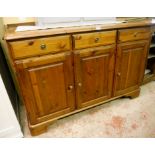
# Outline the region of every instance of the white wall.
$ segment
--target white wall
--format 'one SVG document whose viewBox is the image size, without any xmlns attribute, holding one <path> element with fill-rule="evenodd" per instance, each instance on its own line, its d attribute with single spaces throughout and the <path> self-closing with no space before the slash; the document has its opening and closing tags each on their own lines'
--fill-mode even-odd
<svg viewBox="0 0 155 155">
<path fill-rule="evenodd" d="M 0 138 L 3 137 L 11 138 L 12 137 L 23 137 L 23 135 L 21 131 L 20 126 L 18 122 L 15 114 L 11 103 L 6 90 L 0 73 Z M 3 25 L 3 21 L 1 17 L 0 20 L 0 41 L 3 48 L 3 43 L 2 39 L 4 32 Z"/>
<path fill-rule="evenodd" d="M 36 24 L 39 26 L 50 26 L 52 28 L 56 27 L 60 27 L 77 26 L 89 25 L 98 24 L 111 23 L 116 22 L 116 18 L 114 17 L 39 17 L 37 18 L 36 19 Z"/>
<path fill-rule="evenodd" d="M 2 80 L 1 75 L 0 76 L 0 138 L 5 137 L 11 138 L 14 137 L 23 137 L 20 127 L 15 114 L 12 106 L 10 101 L 6 90 L 4 84 Z"/>
</svg>

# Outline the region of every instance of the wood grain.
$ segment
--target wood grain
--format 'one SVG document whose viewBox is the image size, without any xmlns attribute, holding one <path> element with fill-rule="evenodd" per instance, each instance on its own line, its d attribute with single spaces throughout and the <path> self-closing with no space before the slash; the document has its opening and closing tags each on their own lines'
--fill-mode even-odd
<svg viewBox="0 0 155 155">
<path fill-rule="evenodd" d="M 91 33 L 79 34 L 73 35 L 74 49 L 79 49 L 91 47 L 106 45 L 110 44 L 114 44 L 116 41 L 116 31 L 104 31 L 102 32 L 97 32 Z"/>
<path fill-rule="evenodd" d="M 114 61 L 115 45 L 108 46 L 90 49 L 76 51 L 74 57 L 75 65 L 75 69 L 76 97 L 78 109 L 95 103 L 99 101 L 103 101 L 111 97 L 112 87 L 113 78 L 114 66 Z"/>
<path fill-rule="evenodd" d="M 64 57 L 59 61 L 50 61 L 50 60 L 43 65 L 40 64 L 39 61 L 34 61 L 36 65 L 34 68 L 34 63 L 30 63 L 29 65 L 25 67 L 24 64 L 26 62 L 19 61 L 21 62 L 16 61 L 16 65 L 18 69 L 19 78 L 21 87 L 24 94 L 25 103 L 29 110 L 29 111 L 33 109 L 33 112 L 31 111 L 33 114 L 33 119 L 31 122 L 32 124 L 44 121 L 48 119 L 56 117 L 64 114 L 69 112 L 73 110 L 75 106 L 74 99 L 74 91 L 73 74 L 73 69 L 71 64 L 72 60 L 71 53 L 65 54 L 67 53 L 63 53 Z M 51 56 L 51 60 L 56 58 Z M 71 90 L 69 86 L 73 86 Z M 20 65 L 22 68 L 19 69 Z M 40 61 L 42 61 L 41 59 L 40 57 Z"/>
<path fill-rule="evenodd" d="M 148 49 L 149 41 L 145 40 L 147 41 L 137 41 L 119 44 L 117 46 L 117 53 L 116 64 L 115 77 L 114 92 L 114 96 L 120 95 L 127 92 L 132 91 L 135 89 L 138 89 L 143 79 L 145 67 L 145 63 Z"/>
<path fill-rule="evenodd" d="M 48 54 L 51 53 L 51 54 L 59 52 L 68 51 L 66 50 L 71 50 L 71 45 L 70 36 L 68 35 L 66 36 L 62 36 L 50 37 L 35 39 L 31 39 L 19 41 L 9 42 L 9 44 L 12 50 L 12 55 L 14 59 L 18 59 L 22 58 L 35 56 Z M 43 46 L 44 48 L 41 47 Z"/>
<path fill-rule="evenodd" d="M 118 38 L 119 42 L 124 42 L 138 40 L 150 39 L 151 35 L 151 29 L 149 28 L 138 28 L 134 29 L 130 29 L 120 30 L 118 32 Z"/>
<path fill-rule="evenodd" d="M 24 100 L 31 132 L 35 135 L 44 132 L 52 121 L 80 111 L 100 104 L 122 96 L 129 96 L 133 98 L 139 96 L 140 86 L 143 79 L 145 66 L 149 47 L 150 37 L 150 29 L 151 23 L 147 22 L 134 23 L 125 24 L 100 25 L 100 30 L 96 31 L 96 25 L 90 26 L 79 27 L 59 29 L 41 30 L 29 32 L 18 32 L 10 33 L 7 35 L 9 50 L 8 54 L 12 62 L 12 66 L 15 71 L 15 75 L 19 82 L 21 95 Z M 44 48 L 44 53 L 41 53 L 39 47 L 46 42 L 46 46 L 51 48 Z M 16 57 L 13 52 L 13 51 L 18 51 Z M 71 34 L 69 35 L 59 35 L 57 34 Z M 43 36 L 45 37 L 35 38 L 37 36 Z M 22 38 L 28 38 L 26 39 L 19 40 Z M 65 47 L 62 43 L 66 43 Z M 55 34 L 57 36 L 51 36 Z M 135 32 L 137 36 L 135 37 Z"/>
</svg>

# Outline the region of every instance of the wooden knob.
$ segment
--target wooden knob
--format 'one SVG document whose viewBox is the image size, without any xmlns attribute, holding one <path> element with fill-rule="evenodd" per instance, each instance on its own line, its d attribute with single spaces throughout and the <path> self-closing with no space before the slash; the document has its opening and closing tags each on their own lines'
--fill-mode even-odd
<svg viewBox="0 0 155 155">
<path fill-rule="evenodd" d="M 73 88 L 72 84 L 71 86 L 70 84 L 68 87 L 68 90 L 72 90 Z"/>
<path fill-rule="evenodd" d="M 82 85 L 82 83 L 79 82 L 78 85 L 80 88 Z"/>
<path fill-rule="evenodd" d="M 118 71 L 117 76 L 120 76 L 122 74 L 119 72 Z"/>
</svg>

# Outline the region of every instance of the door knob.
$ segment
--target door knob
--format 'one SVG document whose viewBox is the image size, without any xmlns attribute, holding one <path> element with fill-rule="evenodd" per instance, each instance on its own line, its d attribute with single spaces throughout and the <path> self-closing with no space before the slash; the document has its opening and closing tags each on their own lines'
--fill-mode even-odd
<svg viewBox="0 0 155 155">
<path fill-rule="evenodd" d="M 68 87 L 68 90 L 72 90 L 73 88 L 72 84 L 71 86 L 70 84 Z"/>
<path fill-rule="evenodd" d="M 78 85 L 80 88 L 82 85 L 82 83 L 79 82 Z"/>
<path fill-rule="evenodd" d="M 120 76 L 122 74 L 119 72 L 118 71 L 117 76 Z"/>
</svg>

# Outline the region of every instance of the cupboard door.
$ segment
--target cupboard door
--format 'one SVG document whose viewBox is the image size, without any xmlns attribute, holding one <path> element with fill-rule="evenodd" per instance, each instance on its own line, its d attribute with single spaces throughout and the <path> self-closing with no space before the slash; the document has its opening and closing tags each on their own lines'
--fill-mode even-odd
<svg viewBox="0 0 155 155">
<path fill-rule="evenodd" d="M 112 46 L 97 47 L 99 48 L 90 49 L 86 49 L 77 51 L 76 50 L 74 54 L 75 72 L 76 93 L 77 108 L 81 108 L 92 105 L 96 103 L 101 102 L 111 97 L 113 80 L 114 65 L 114 61 L 115 45 L 110 45 Z"/>
<path fill-rule="evenodd" d="M 21 61 L 22 62 L 16 62 L 17 67 L 19 76 L 20 84 L 25 102 L 28 113 L 30 118 L 31 124 L 33 124 L 47 120 L 67 113 L 73 110 L 74 110 L 74 86 L 73 75 L 72 58 L 70 53 L 61 53 L 63 54 L 58 54 L 50 56 L 45 56 L 43 57 L 30 59 Z"/>
<path fill-rule="evenodd" d="M 116 66 L 115 74 L 114 95 L 115 96 L 121 95 L 132 91 L 138 88 L 139 88 L 140 85 L 142 81 L 144 75 L 145 65 L 147 55 L 148 51 L 148 47 L 149 41 L 134 41 L 136 42 L 131 42 L 119 44 L 118 45 L 117 49 Z"/>
</svg>

